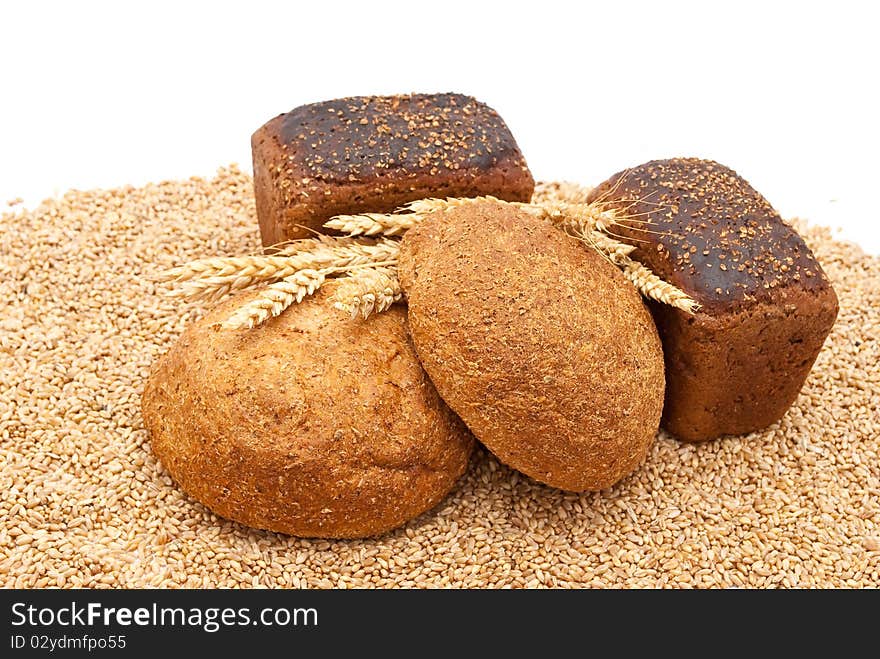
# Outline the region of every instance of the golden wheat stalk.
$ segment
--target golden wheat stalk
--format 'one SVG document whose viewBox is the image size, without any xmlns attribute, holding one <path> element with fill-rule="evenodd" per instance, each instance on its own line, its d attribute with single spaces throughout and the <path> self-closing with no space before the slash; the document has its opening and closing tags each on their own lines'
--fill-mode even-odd
<svg viewBox="0 0 880 659">
<path fill-rule="evenodd" d="M 329 276 L 344 275 L 334 295 L 334 305 L 355 317 L 383 311 L 402 297 L 396 269 L 400 242 L 387 237 L 404 233 L 431 213 L 468 204 L 487 201 L 509 204 L 535 216 L 549 220 L 566 233 L 583 242 L 621 269 L 626 278 L 645 296 L 690 313 L 700 309 L 696 301 L 676 287 L 664 281 L 630 256 L 636 248 L 615 238 L 611 228 L 617 225 L 638 229 L 625 223 L 630 219 L 598 204 L 584 202 L 587 192 L 560 188 L 543 203 L 505 202 L 489 196 L 473 198 L 424 199 L 408 203 L 395 213 L 350 215 L 333 218 L 324 226 L 353 234 L 341 237 L 320 236 L 277 245 L 270 256 L 260 256 L 202 259 L 160 274 L 160 281 L 172 280 L 184 284 L 175 294 L 189 298 L 212 299 L 258 283 L 270 283 L 263 292 L 234 313 L 222 326 L 234 329 L 257 326 L 317 290 Z M 574 201 L 563 199 L 568 194 L 577 194 Z M 381 236 L 374 241 L 361 236 Z"/>
<path fill-rule="evenodd" d="M 314 252 L 319 245 L 333 247 L 358 243 L 358 238 L 347 237 L 329 236 L 321 234 L 317 234 L 312 237 L 296 239 L 285 241 L 263 248 L 263 253 L 276 256 L 291 256 L 305 252 Z"/>
<path fill-rule="evenodd" d="M 247 288 L 260 283 L 269 283 L 282 280 L 302 270 L 332 269 L 336 270 L 396 259 L 398 248 L 397 242 L 384 238 L 374 242 L 357 241 L 351 238 L 332 238 L 324 236 L 318 238 L 301 240 L 282 247 L 272 256 L 221 257 L 197 260 L 158 274 L 156 280 L 182 282 L 182 286 L 169 294 L 191 300 L 215 300 L 231 292 Z"/>
<path fill-rule="evenodd" d="M 637 261 L 624 257 L 628 262 L 621 268 L 625 277 L 636 286 L 642 295 L 691 314 L 696 313 L 700 307 L 699 303 L 675 286 L 666 282 L 656 275 L 649 269 Z"/>
<path fill-rule="evenodd" d="M 404 205 L 398 212 L 406 211 L 423 217 L 428 214 L 442 210 L 446 210 L 453 207 L 458 207 L 483 202 L 510 203 L 490 195 L 465 198 L 429 198 L 413 201 Z"/>
<path fill-rule="evenodd" d="M 632 245 L 622 242 L 596 229 L 585 229 L 578 224 L 574 223 L 563 227 L 564 231 L 569 235 L 580 240 L 602 255 L 608 257 L 609 260 L 616 265 L 620 265 L 624 264 L 621 260 L 622 257 L 628 257 L 635 251 L 636 247 Z"/>
<path fill-rule="evenodd" d="M 392 213 L 367 213 L 351 215 L 339 215 L 332 218 L 323 225 L 326 228 L 352 236 L 400 236 L 423 220 L 426 215 L 437 211 L 482 201 L 494 201 L 500 203 L 507 203 L 492 196 L 482 196 L 473 198 L 452 198 L 442 199 L 430 198 L 409 202 Z"/>
<path fill-rule="evenodd" d="M 160 274 L 157 278 L 161 281 L 171 281 L 182 282 L 181 286 L 169 294 L 174 297 L 180 297 L 191 300 L 215 300 L 231 292 L 246 288 L 261 282 L 270 282 L 284 279 L 302 269 L 288 257 L 261 256 L 247 256 L 243 257 L 225 257 L 199 260 Z"/>
<path fill-rule="evenodd" d="M 585 203 L 572 203 L 561 201 L 557 201 L 538 205 L 532 204 L 513 204 L 518 207 L 551 222 L 555 225 L 575 235 L 585 235 L 592 231 L 610 232 L 613 226 L 625 226 L 639 231 L 640 227 L 629 227 L 626 223 L 626 218 L 618 216 L 614 211 L 601 208 L 595 204 Z"/>
<path fill-rule="evenodd" d="M 621 218 L 611 210 L 603 209 L 594 204 L 578 203 L 564 205 L 561 211 L 564 218 L 563 222 L 564 226 L 573 226 L 586 229 L 587 228 L 603 232 L 610 232 L 613 226 L 625 225 L 625 218 Z"/>
<path fill-rule="evenodd" d="M 396 268 L 388 267 L 365 268 L 340 280 L 340 284 L 334 292 L 334 306 L 350 315 L 353 319 L 360 315 L 364 319 L 368 318 L 374 311 L 378 313 L 385 311 L 393 304 L 401 299 L 403 294 L 397 274 Z"/>
<path fill-rule="evenodd" d="M 220 325 L 225 328 L 235 330 L 247 328 L 251 329 L 271 318 L 279 315 L 292 304 L 301 302 L 304 297 L 311 295 L 324 283 L 326 275 L 323 271 L 307 269 L 298 272 L 289 277 L 271 284 L 261 291 L 258 296 L 241 306 L 228 318 Z"/>
<path fill-rule="evenodd" d="M 242 257 L 218 257 L 196 260 L 160 273 L 155 277 L 159 281 L 174 281 L 181 282 L 201 278 L 238 276 L 251 277 L 268 276 L 286 268 L 289 261 L 287 257 L 269 256 L 246 256 Z"/>
<path fill-rule="evenodd" d="M 554 201 L 541 204 L 504 201 L 491 196 L 482 196 L 471 198 L 449 198 L 445 199 L 431 198 L 409 202 L 393 213 L 369 213 L 357 215 L 339 215 L 325 223 L 324 227 L 354 236 L 374 236 L 378 235 L 393 236 L 401 235 L 423 220 L 429 214 L 455 207 L 487 201 L 505 204 L 515 207 L 536 217 L 548 220 L 560 227 L 572 226 L 583 232 L 595 229 L 608 232 L 612 226 L 625 224 L 624 219 L 617 216 L 612 210 L 604 209 L 595 204 Z"/>
<path fill-rule="evenodd" d="M 324 224 L 325 228 L 341 232 L 350 236 L 365 236 L 369 237 L 378 235 L 393 236 L 402 234 L 419 222 L 423 218 L 415 214 L 393 214 L 366 213 L 355 215 L 340 215 L 332 218 Z"/>
</svg>

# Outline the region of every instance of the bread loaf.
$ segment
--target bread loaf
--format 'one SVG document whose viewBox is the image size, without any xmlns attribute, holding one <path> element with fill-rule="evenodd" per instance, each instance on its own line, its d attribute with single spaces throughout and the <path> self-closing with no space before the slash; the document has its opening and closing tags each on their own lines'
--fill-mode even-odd
<svg viewBox="0 0 880 659">
<path fill-rule="evenodd" d="M 767 200 L 732 170 L 715 162 L 691 158 L 652 161 L 617 174 L 596 188 L 589 197 L 633 217 L 632 227 L 616 229 L 638 249 L 632 254 L 662 278 L 690 294 L 703 308 L 694 316 L 660 304 L 651 305 L 664 345 L 667 384 L 663 425 L 682 440 L 701 441 L 727 434 L 741 434 L 761 429 L 778 420 L 795 400 L 839 310 L 836 296 L 823 270 L 800 236 L 785 222 Z"/>
<path fill-rule="evenodd" d="M 366 212 L 389 212 L 410 201 L 430 197 L 467 197 L 491 195 L 510 201 L 528 201 L 535 184 L 516 142 L 502 119 L 494 110 L 470 97 L 451 93 L 346 98 L 302 106 L 269 121 L 252 135 L 255 198 L 264 246 L 311 235 L 309 229 L 318 230 L 333 215 Z"/>
<path fill-rule="evenodd" d="M 401 245 L 400 278 L 408 299 L 411 333 L 419 358 L 441 395 L 475 434 L 501 461 L 543 483 L 573 492 L 607 488 L 635 469 L 644 458 L 658 428 L 663 401 L 664 379 L 661 346 L 652 319 L 635 289 L 612 264 L 547 222 L 497 202 L 480 202 L 436 212 L 405 234 Z"/>
<path fill-rule="evenodd" d="M 173 477 L 186 492 L 218 514 L 250 526 L 300 536 L 334 538 L 366 537 L 393 529 L 439 503 L 465 471 L 473 444 L 472 436 L 439 397 L 418 362 L 406 330 L 405 309 L 397 306 L 364 322 L 353 322 L 333 309 L 329 300 L 335 285 L 329 282 L 318 293 L 254 330 L 231 331 L 215 326 L 255 293 L 237 295 L 191 326 L 156 366 L 147 382 L 142 404 L 145 424 L 151 433 L 153 450 Z"/>
</svg>

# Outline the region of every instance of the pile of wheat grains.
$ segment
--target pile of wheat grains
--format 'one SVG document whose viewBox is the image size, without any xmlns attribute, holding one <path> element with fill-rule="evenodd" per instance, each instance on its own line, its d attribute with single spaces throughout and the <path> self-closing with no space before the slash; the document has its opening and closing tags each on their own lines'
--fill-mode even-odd
<svg viewBox="0 0 880 659">
<path fill-rule="evenodd" d="M 334 542 L 298 539 L 250 529 L 218 518 L 178 490 L 151 452 L 139 411 L 140 394 L 150 366 L 199 309 L 164 297 L 150 274 L 199 256 L 245 253 L 260 248 L 250 177 L 231 167 L 210 180 L 198 179 L 105 191 L 71 192 L 32 211 L 7 212 L 0 223 L 0 585 L 25 587 L 252 586 L 333 587 L 395 586 L 879 586 L 880 578 L 880 260 L 851 245 L 833 241 L 827 230 L 799 225 L 834 283 L 842 304 L 839 319 L 797 403 L 779 423 L 761 433 L 698 445 L 682 444 L 661 433 L 644 466 L 610 491 L 576 496 L 541 486 L 478 451 L 468 475 L 443 504 L 397 531 L 379 539 Z"/>
</svg>

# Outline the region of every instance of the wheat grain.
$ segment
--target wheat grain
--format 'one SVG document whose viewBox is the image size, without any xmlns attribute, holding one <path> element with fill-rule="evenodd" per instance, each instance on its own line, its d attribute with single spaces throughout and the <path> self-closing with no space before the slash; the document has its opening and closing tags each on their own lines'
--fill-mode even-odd
<svg viewBox="0 0 880 659">
<path fill-rule="evenodd" d="M 391 267 L 364 268 L 363 269 L 340 280 L 340 284 L 334 292 L 334 306 L 350 314 L 353 319 L 360 315 L 364 320 L 373 312 L 383 312 L 402 298 L 402 291 L 396 269 Z"/>
<path fill-rule="evenodd" d="M 323 271 L 307 269 L 298 272 L 291 276 L 267 286 L 259 295 L 236 310 L 227 320 L 222 323 L 223 328 L 236 330 L 246 328 L 251 329 L 271 318 L 277 316 L 294 303 L 299 303 L 305 297 L 314 293 L 323 283 L 327 274 Z"/>
</svg>

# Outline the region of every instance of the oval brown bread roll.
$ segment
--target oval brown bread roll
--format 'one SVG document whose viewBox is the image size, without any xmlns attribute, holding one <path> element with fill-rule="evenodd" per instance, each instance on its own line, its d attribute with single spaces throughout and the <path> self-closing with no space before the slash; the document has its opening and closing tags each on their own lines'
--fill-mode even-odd
<svg viewBox="0 0 880 659">
<path fill-rule="evenodd" d="M 635 469 L 644 458 L 658 427 L 664 394 L 663 358 L 656 328 L 638 293 L 617 269 L 594 252 L 549 224 L 514 208 L 485 201 L 434 213 L 405 235 L 400 249 L 400 277 L 408 299 L 411 334 L 419 357 L 442 397 L 478 437 L 501 461 L 546 484 L 572 491 L 605 489 Z"/>
<path fill-rule="evenodd" d="M 666 405 L 663 417 L 664 427 L 684 441 L 702 441 L 728 434 L 745 434 L 765 427 L 780 419 L 796 398 L 836 318 L 839 304 L 832 286 L 807 245 L 760 193 L 732 170 L 716 162 L 691 158 L 652 161 L 615 175 L 594 190 L 589 199 L 651 223 L 650 233 L 622 225 L 615 230 L 637 248 L 632 255 L 665 280 L 685 291 L 702 306 L 695 316 L 665 305 L 651 305 L 665 348 L 667 379 Z"/>
<path fill-rule="evenodd" d="M 316 295 L 256 329 L 233 331 L 216 326 L 253 294 L 235 296 L 189 328 L 158 364 L 148 379 L 143 397 L 143 416 L 156 454 L 183 490 L 218 514 L 250 526 L 305 537 L 348 538 L 369 536 L 393 529 L 439 503 L 465 471 L 473 445 L 473 437 L 440 398 L 418 362 L 407 333 L 405 310 L 397 306 L 364 322 L 354 322 L 333 309 L 328 299 L 334 287 L 330 283 Z"/>
</svg>

